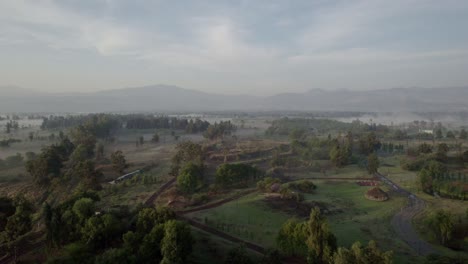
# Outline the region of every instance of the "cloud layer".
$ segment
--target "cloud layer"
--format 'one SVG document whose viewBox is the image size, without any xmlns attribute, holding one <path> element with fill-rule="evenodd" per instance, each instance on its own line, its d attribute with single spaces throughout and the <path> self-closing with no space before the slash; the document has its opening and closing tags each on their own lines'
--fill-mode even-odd
<svg viewBox="0 0 468 264">
<path fill-rule="evenodd" d="M 0 2 L 0 54 L 3 58 L 0 63 L 0 78 L 4 83 L 57 91 L 64 90 L 94 90 L 153 83 L 169 83 L 207 91 L 266 94 L 290 91 L 300 91 L 314 88 L 333 89 L 343 88 L 358 89 L 372 89 L 402 86 L 459 86 L 468 84 L 468 77 L 463 73 L 468 71 L 468 3 L 464 1 L 397 0 L 391 1 L 265 1 L 190 1 L 56 0 L 6 0 Z"/>
</svg>

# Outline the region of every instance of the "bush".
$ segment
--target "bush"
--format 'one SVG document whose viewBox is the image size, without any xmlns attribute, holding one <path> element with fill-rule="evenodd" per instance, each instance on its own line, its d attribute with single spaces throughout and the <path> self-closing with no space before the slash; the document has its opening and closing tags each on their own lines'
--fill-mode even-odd
<svg viewBox="0 0 468 264">
<path fill-rule="evenodd" d="M 209 201 L 209 196 L 207 194 L 203 193 L 197 193 L 192 196 L 190 201 L 191 203 L 191 205 L 197 205 L 205 203 Z"/>
<path fill-rule="evenodd" d="M 250 165 L 246 164 L 224 164 L 219 166 L 216 172 L 216 183 L 225 188 L 228 187 L 242 186 L 246 187 L 249 181 L 257 179 L 261 176 L 261 172 L 256 168 Z"/>
<path fill-rule="evenodd" d="M 268 177 L 264 178 L 264 179 L 257 182 L 257 189 L 263 192 L 268 192 L 272 191 L 271 189 L 274 184 L 279 184 L 280 182 L 280 180 L 275 178 Z"/>
<path fill-rule="evenodd" d="M 289 183 L 289 188 L 293 189 L 300 192 L 307 193 L 313 193 L 316 188 L 316 186 L 312 181 L 306 180 L 301 180 L 303 181 L 293 182 Z"/>
</svg>

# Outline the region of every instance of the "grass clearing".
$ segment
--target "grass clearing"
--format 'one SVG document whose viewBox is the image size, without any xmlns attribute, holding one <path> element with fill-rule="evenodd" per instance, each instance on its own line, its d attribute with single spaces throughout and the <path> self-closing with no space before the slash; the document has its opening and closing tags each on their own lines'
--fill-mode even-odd
<svg viewBox="0 0 468 264">
<path fill-rule="evenodd" d="M 364 194 L 370 187 L 362 187 L 353 182 L 345 182 L 317 180 L 313 182 L 318 186 L 315 194 L 305 194 L 305 202 L 321 202 L 327 204 L 331 210 L 327 215 L 332 230 L 337 237 L 340 246 L 349 246 L 357 240 L 364 244 L 371 240 L 375 240 L 383 249 L 398 252 L 396 256 L 397 263 L 409 263 L 415 259 L 407 258 L 413 254 L 403 242 L 394 236 L 390 223 L 392 215 L 406 203 L 406 198 L 390 194 L 390 199 L 385 202 L 376 202 L 365 199 Z M 188 216 L 230 234 L 266 247 L 276 247 L 275 239 L 278 231 L 283 223 L 292 216 L 282 211 L 273 209 L 266 204 L 263 194 L 255 193 L 213 209 L 188 214 Z"/>
</svg>

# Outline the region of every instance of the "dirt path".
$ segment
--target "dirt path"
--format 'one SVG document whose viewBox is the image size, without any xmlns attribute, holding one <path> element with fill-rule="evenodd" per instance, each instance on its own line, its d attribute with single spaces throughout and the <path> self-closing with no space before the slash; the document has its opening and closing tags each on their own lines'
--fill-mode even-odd
<svg viewBox="0 0 468 264">
<path fill-rule="evenodd" d="M 229 202 L 233 201 L 256 191 L 257 190 L 247 190 L 249 191 L 242 192 L 236 195 L 211 204 L 204 205 L 202 206 L 184 211 L 176 212 L 178 219 L 185 221 L 194 227 L 195 227 L 213 235 L 223 238 L 234 243 L 243 243 L 248 248 L 252 250 L 261 254 L 265 254 L 265 249 L 261 246 L 241 239 L 233 236 L 211 227 L 184 216 L 184 214 L 195 212 L 203 210 L 210 209 L 217 207 Z M 150 205 L 165 191 L 174 183 L 176 179 L 174 178 L 167 182 L 146 201 L 144 205 Z"/>
<path fill-rule="evenodd" d="M 256 192 L 256 190 L 255 189 L 251 190 L 245 191 L 228 198 L 212 203 L 208 204 L 195 208 L 183 211 L 176 212 L 180 215 L 182 215 L 194 212 L 210 209 L 218 207 L 224 204 L 238 199 L 249 194 Z"/>
<path fill-rule="evenodd" d="M 399 237 L 404 241 L 418 254 L 423 256 L 428 255 L 432 253 L 437 253 L 436 249 L 430 244 L 419 237 L 417 233 L 414 229 L 412 225 L 412 221 L 414 217 L 424 209 L 426 205 L 424 200 L 420 199 L 415 195 L 399 186 L 386 177 L 378 173 L 375 175 L 381 179 L 381 180 L 387 184 L 397 192 L 407 197 L 408 199 L 408 205 L 402 208 L 399 212 L 395 214 L 391 221 L 393 228 Z"/>
<path fill-rule="evenodd" d="M 147 205 L 152 205 L 157 198 L 165 191 L 173 185 L 171 184 L 174 184 L 176 180 L 175 176 L 174 178 L 173 178 L 160 187 L 160 189 L 154 193 L 146 200 L 144 204 Z"/>
</svg>

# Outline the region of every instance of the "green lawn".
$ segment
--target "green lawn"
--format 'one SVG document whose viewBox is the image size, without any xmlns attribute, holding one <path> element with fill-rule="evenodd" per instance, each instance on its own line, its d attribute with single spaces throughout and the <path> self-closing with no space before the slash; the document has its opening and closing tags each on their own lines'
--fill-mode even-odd
<svg viewBox="0 0 468 264">
<path fill-rule="evenodd" d="M 284 213 L 277 211 L 271 211 L 267 206 L 263 206 L 260 202 L 264 197 L 257 193 L 253 193 L 233 202 L 227 203 L 219 207 L 212 209 L 188 214 L 188 216 L 235 236 L 269 247 L 275 246 L 275 238 L 280 226 L 290 217 Z"/>
<path fill-rule="evenodd" d="M 362 187 L 352 182 L 339 182 L 315 181 L 318 187 L 316 193 L 305 195 L 305 202 L 319 202 L 326 203 L 332 212 L 327 215 L 331 228 L 337 237 L 340 246 L 349 246 L 354 242 L 358 240 L 364 243 L 372 239 L 377 241 L 380 246 L 386 250 L 395 250 L 398 263 L 416 261 L 408 257 L 411 253 L 407 246 L 394 235 L 390 225 L 390 220 L 396 210 L 402 207 L 407 202 L 404 198 L 391 196 L 391 199 L 385 202 L 376 202 L 365 199 L 364 194 L 369 187 Z M 274 247 L 276 235 L 282 224 L 292 216 L 278 210 L 272 209 L 264 202 L 264 198 L 262 194 L 255 193 L 213 209 L 193 213 L 188 216 L 233 235 L 262 245 L 266 247 Z"/>
</svg>

